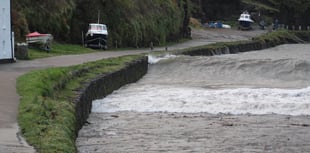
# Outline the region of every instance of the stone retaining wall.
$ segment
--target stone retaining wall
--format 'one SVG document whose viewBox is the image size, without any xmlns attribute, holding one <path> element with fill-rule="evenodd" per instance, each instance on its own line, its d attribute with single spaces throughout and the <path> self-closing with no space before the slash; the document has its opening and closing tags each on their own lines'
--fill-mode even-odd
<svg viewBox="0 0 310 153">
<path fill-rule="evenodd" d="M 148 67 L 148 59 L 145 55 L 145 57 L 127 64 L 126 67 L 117 71 L 106 74 L 100 75 L 95 78 L 84 85 L 84 88 L 78 91 L 77 97 L 75 101 L 76 107 L 77 131 L 76 129 L 77 133 L 82 127 L 86 121 L 90 113 L 91 113 L 92 103 L 93 100 L 100 99 L 112 93 L 113 91 L 118 89 L 124 85 L 138 81 L 141 78 L 147 73 Z"/>
</svg>

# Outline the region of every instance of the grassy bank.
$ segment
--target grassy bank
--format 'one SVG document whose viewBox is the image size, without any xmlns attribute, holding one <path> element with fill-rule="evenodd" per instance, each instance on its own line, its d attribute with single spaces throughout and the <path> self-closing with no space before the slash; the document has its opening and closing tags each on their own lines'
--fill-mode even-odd
<svg viewBox="0 0 310 153">
<path fill-rule="evenodd" d="M 258 50 L 266 48 L 272 47 L 283 44 L 296 43 L 302 43 L 309 42 L 310 40 L 310 31 L 296 31 L 278 30 L 280 31 L 276 31 L 272 32 L 256 37 L 251 40 L 240 41 L 230 42 L 222 42 L 201 46 L 185 49 L 177 51 L 174 51 L 174 54 L 178 54 L 193 55 L 194 52 L 199 53 L 196 55 L 213 55 L 208 53 L 211 52 L 215 52 L 219 50 L 223 50 L 227 48 L 237 48 L 241 50 L 241 51 L 237 51 L 239 52 L 243 52 L 242 50 L 247 50 L 251 48 L 250 50 Z M 233 53 L 235 52 L 230 52 Z"/>
<path fill-rule="evenodd" d="M 34 59 L 50 57 L 54 56 L 67 55 L 83 54 L 97 52 L 100 50 L 95 50 L 88 48 L 82 47 L 84 46 L 78 45 L 68 44 L 54 43 L 52 46 L 52 50 L 49 52 L 44 51 L 38 48 L 30 48 L 29 51 L 29 58 L 30 60 Z"/>
<path fill-rule="evenodd" d="M 255 41 L 259 41 L 267 43 L 273 43 L 273 45 L 277 45 L 285 43 L 303 43 L 309 41 L 310 37 L 310 31 L 296 31 L 278 30 L 280 31 L 271 32 L 253 39 Z"/>
<path fill-rule="evenodd" d="M 102 52 L 106 50 L 95 49 L 87 48 L 80 45 L 70 44 L 55 43 L 52 45 L 52 49 L 50 52 L 44 51 L 42 49 L 34 47 L 30 47 L 29 51 L 28 49 L 29 55 L 29 60 L 51 57 L 55 56 L 68 55 L 87 54 L 89 53 Z M 138 48 L 131 48 L 127 47 L 129 48 L 113 48 L 106 51 L 115 51 L 134 50 Z M 149 49 L 148 47 L 147 49 Z"/>
<path fill-rule="evenodd" d="M 139 59 L 142 55 L 136 55 L 132 56 L 127 56 L 102 60 L 81 65 L 62 68 L 51 68 L 43 70 L 35 71 L 26 74 L 18 78 L 17 83 L 17 88 L 18 92 L 21 97 L 19 109 L 18 121 L 22 132 L 28 143 L 32 145 L 40 152 L 46 153 L 63 152 L 76 152 L 75 144 L 76 130 L 75 132 L 76 123 L 75 112 L 73 100 L 76 95 L 75 91 L 81 87 L 83 83 L 101 74 L 103 74 L 118 70 L 124 67 L 129 62 Z"/>
</svg>

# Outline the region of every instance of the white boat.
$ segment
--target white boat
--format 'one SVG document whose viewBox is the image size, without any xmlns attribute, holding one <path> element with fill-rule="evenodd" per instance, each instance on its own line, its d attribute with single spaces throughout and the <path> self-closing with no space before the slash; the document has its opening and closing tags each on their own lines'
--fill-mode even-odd
<svg viewBox="0 0 310 153">
<path fill-rule="evenodd" d="M 251 18 L 250 14 L 246 11 L 241 14 L 239 20 L 238 18 L 239 24 L 239 29 L 244 30 L 248 30 L 252 29 L 251 25 L 253 25 L 251 24 L 255 22 L 251 19 Z"/>
<path fill-rule="evenodd" d="M 107 26 L 104 24 L 94 23 L 90 23 L 89 25 L 88 32 L 86 34 L 84 43 L 86 47 L 96 48 L 105 49 L 107 48 L 107 44 L 108 34 Z"/>
</svg>

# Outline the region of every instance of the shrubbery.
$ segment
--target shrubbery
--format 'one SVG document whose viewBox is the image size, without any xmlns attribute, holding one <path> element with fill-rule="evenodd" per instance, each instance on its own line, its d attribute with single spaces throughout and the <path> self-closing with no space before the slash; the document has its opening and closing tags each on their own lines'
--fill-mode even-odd
<svg viewBox="0 0 310 153">
<path fill-rule="evenodd" d="M 13 17 L 17 40 L 23 39 L 26 33 L 36 31 L 43 33 L 52 33 L 58 41 L 72 42 L 77 43 L 81 42 L 82 33 L 86 33 L 89 23 L 93 23 L 98 21 L 98 12 L 100 12 L 100 22 L 107 24 L 109 31 L 109 46 L 112 47 L 116 45 L 123 47 L 146 47 L 151 41 L 155 44 L 165 44 L 167 40 L 175 40 L 180 39 L 187 28 L 190 13 L 189 12 L 190 0 L 154 0 L 150 1 L 140 0 L 57 0 L 13 0 L 13 7 L 14 13 Z"/>
</svg>

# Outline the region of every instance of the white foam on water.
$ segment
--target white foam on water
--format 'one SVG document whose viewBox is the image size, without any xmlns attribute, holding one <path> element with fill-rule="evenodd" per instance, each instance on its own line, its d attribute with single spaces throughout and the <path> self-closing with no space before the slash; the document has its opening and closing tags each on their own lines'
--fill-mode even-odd
<svg viewBox="0 0 310 153">
<path fill-rule="evenodd" d="M 248 88 L 224 89 L 208 89 L 202 88 L 180 87 L 149 85 L 144 86 L 140 86 L 136 88 L 131 86 L 130 89 L 122 89 L 103 99 L 94 101 L 93 104 L 93 112 L 110 112 L 125 111 L 148 112 L 172 112 L 195 113 L 204 112 L 214 114 L 222 113 L 237 114 L 274 114 L 297 115 L 310 115 L 310 87 L 301 89 L 282 89 L 260 88 L 256 89 Z"/>
<path fill-rule="evenodd" d="M 162 60 L 164 60 L 177 57 L 178 56 L 174 55 L 166 54 L 168 55 L 160 56 L 152 55 L 148 55 L 148 63 L 151 64 L 155 64 Z"/>
<path fill-rule="evenodd" d="M 139 82 L 124 87 L 103 99 L 94 101 L 93 104 L 93 112 L 109 112 L 126 111 L 149 112 L 173 112 L 194 113 L 203 112 L 215 114 L 221 113 L 240 114 L 274 114 L 297 115 L 310 115 L 310 59 L 309 44 L 303 45 L 284 45 L 260 51 L 256 51 L 238 54 L 232 54 L 219 56 L 203 57 L 197 57 L 166 55 L 161 56 L 149 55 L 149 72 Z"/>
</svg>

